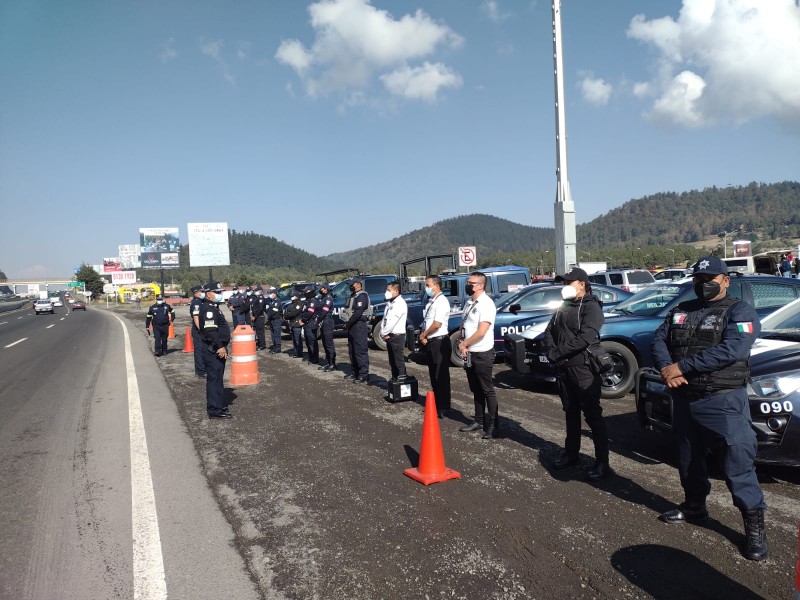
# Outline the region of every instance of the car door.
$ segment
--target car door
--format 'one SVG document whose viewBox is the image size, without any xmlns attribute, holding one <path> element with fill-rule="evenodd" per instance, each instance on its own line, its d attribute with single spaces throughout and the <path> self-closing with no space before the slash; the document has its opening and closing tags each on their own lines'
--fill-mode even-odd
<svg viewBox="0 0 800 600">
<path fill-rule="evenodd" d="M 764 317 L 791 302 L 798 297 L 798 285 L 774 280 L 770 281 L 749 281 L 749 290 L 750 302 L 755 308 L 760 318 Z M 734 283 L 732 280 L 731 286 L 732 288 Z"/>
</svg>

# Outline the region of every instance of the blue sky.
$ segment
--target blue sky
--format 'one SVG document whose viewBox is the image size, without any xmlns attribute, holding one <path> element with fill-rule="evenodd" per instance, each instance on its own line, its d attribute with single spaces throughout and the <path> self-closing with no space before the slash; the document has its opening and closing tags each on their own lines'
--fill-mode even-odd
<svg viewBox="0 0 800 600">
<path fill-rule="evenodd" d="M 3 0 L 0 9 L 0 266 L 10 277 L 64 276 L 82 262 L 97 264 L 123 244 L 137 243 L 139 227 L 178 227 L 185 243 L 187 222 L 228 222 L 231 228 L 266 234 L 320 255 L 384 241 L 445 218 L 479 211 L 533 226 L 552 226 L 555 191 L 554 97 L 550 1 L 423 0 L 285 0 L 224 2 L 184 1 L 162 2 Z M 570 184 L 581 224 L 631 199 L 658 192 L 798 179 L 800 159 L 800 8 L 795 0 L 663 0 L 659 2 L 564 0 L 562 9 Z"/>
</svg>

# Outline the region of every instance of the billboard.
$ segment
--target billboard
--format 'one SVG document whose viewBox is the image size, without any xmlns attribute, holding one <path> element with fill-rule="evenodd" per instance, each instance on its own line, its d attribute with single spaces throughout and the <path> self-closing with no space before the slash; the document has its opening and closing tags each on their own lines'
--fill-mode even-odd
<svg viewBox="0 0 800 600">
<path fill-rule="evenodd" d="M 118 246 L 118 256 L 119 256 L 122 269 L 128 270 L 140 268 L 140 261 L 141 249 L 139 244 L 124 244 Z"/>
<path fill-rule="evenodd" d="M 188 223 L 189 262 L 191 267 L 206 266 L 229 266 L 230 262 L 228 227 L 227 223 Z"/>
<path fill-rule="evenodd" d="M 141 268 L 148 269 L 179 268 L 179 252 L 180 248 L 178 228 L 139 228 L 141 252 Z"/>
<path fill-rule="evenodd" d="M 118 272 L 122 270 L 119 257 L 103 257 L 103 270 L 101 274 L 106 274 L 114 272 Z"/>
<path fill-rule="evenodd" d="M 132 284 L 136 283 L 137 278 L 135 271 L 120 271 L 111 274 L 112 284 L 117 285 L 121 285 Z"/>
</svg>

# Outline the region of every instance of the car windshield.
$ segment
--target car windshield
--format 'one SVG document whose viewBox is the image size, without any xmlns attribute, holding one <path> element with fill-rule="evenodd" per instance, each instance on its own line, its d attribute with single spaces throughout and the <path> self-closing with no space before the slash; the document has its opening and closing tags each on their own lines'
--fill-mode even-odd
<svg viewBox="0 0 800 600">
<path fill-rule="evenodd" d="M 534 284 L 502 295 L 495 300 L 496 309 L 500 310 L 515 303 L 519 303 L 520 299 L 526 295 L 532 290 L 542 286 L 542 284 Z"/>
<path fill-rule="evenodd" d="M 654 284 L 637 293 L 615 306 L 608 312 L 640 316 L 653 316 L 666 314 L 666 312 L 693 293 L 691 282 L 682 284 Z"/>
<path fill-rule="evenodd" d="M 800 341 L 800 299 L 793 302 L 762 319 L 762 328 L 760 336 L 767 338 L 773 338 L 786 339 L 794 341 Z"/>
</svg>

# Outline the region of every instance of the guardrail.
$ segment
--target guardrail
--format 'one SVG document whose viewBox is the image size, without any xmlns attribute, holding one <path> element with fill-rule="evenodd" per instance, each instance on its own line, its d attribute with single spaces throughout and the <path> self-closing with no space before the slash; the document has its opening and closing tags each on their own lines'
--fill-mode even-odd
<svg viewBox="0 0 800 600">
<path fill-rule="evenodd" d="M 24 299 L 4 300 L 0 299 L 0 312 L 5 312 L 18 309 L 27 304 L 32 300 Z"/>
</svg>

